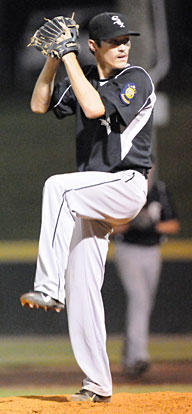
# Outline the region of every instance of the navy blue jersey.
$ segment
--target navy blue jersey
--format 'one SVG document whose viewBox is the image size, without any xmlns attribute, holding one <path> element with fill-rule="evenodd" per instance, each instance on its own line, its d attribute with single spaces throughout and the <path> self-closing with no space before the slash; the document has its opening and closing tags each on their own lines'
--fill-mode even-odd
<svg viewBox="0 0 192 414">
<path fill-rule="evenodd" d="M 55 85 L 50 107 L 58 118 L 61 119 L 69 115 L 76 114 L 76 155 L 78 171 L 99 171 L 114 172 L 129 169 L 134 167 L 151 168 L 150 154 L 151 150 L 152 118 L 155 99 L 154 87 L 150 77 L 144 69 L 140 67 L 128 65 L 115 76 L 108 79 L 100 80 L 98 74 L 97 67 L 92 65 L 83 69 L 86 77 L 99 93 L 105 108 L 105 115 L 100 118 L 92 119 L 88 119 L 84 114 L 74 94 L 68 78 L 62 82 Z"/>
</svg>

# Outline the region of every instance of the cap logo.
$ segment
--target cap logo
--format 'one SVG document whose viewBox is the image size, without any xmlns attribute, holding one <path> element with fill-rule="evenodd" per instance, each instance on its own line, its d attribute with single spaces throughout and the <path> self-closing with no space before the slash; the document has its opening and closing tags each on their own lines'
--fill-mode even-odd
<svg viewBox="0 0 192 414">
<path fill-rule="evenodd" d="M 121 28 L 125 28 L 125 25 L 124 24 L 117 15 L 112 16 L 111 19 L 115 22 L 112 24 L 116 24 L 120 26 Z"/>
</svg>

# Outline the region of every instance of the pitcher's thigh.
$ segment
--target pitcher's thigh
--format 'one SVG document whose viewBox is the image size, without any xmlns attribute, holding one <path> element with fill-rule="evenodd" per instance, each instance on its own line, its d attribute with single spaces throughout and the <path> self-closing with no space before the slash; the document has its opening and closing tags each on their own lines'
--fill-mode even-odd
<svg viewBox="0 0 192 414">
<path fill-rule="evenodd" d="M 104 180 L 96 181 L 98 180 L 93 181 L 90 185 L 75 189 L 67 193 L 67 199 L 71 209 L 73 211 L 81 218 L 90 218 L 100 220 L 105 220 L 114 224 L 119 223 L 126 222 L 136 216 L 146 201 L 146 194 L 145 190 L 146 184 L 143 177 L 139 172 L 137 176 L 136 174 L 127 172 L 127 176 L 125 176 L 125 172 L 115 174 L 101 173 L 100 177 Z"/>
</svg>

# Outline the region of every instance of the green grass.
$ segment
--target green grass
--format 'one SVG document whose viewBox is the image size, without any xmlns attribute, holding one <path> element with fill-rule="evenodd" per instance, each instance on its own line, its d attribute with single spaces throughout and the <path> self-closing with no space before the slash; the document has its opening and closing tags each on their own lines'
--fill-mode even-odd
<svg viewBox="0 0 192 414">
<path fill-rule="evenodd" d="M 64 336 L 21 336 L 15 337 L 0 337 L 0 358 L 1 370 L 6 374 L 11 369 L 16 369 L 19 376 L 19 368 L 32 367 L 37 370 L 44 370 L 54 368 L 76 367 L 77 365 L 73 355 L 70 343 L 69 338 Z M 165 336 L 155 335 L 150 337 L 149 346 L 149 350 L 152 361 L 170 361 L 175 360 L 180 361 L 187 360 L 192 361 L 192 336 L 177 335 Z M 78 390 L 76 387 L 56 386 L 32 386 L 19 386 L 1 387 L 0 392 L 0 397 L 34 395 L 45 395 L 70 394 Z M 118 386 L 114 384 L 114 393 L 124 392 L 137 393 L 160 392 L 164 391 L 181 392 L 192 392 L 192 380 L 191 385 L 177 384 L 149 385 L 131 384 Z M 110 363 L 119 365 L 122 345 L 121 337 L 120 335 L 109 336 L 107 345 Z"/>
<path fill-rule="evenodd" d="M 158 335 L 150 336 L 149 345 L 149 352 L 152 361 L 167 361 L 175 360 L 179 361 L 186 360 L 192 360 L 192 336 L 177 335 L 165 336 Z M 108 338 L 108 351 L 110 358 L 111 363 L 118 363 L 120 358 L 121 348 L 121 336 L 113 336 Z"/>
<path fill-rule="evenodd" d="M 72 394 L 78 391 L 78 387 L 74 386 L 63 387 L 59 386 L 50 386 L 44 387 L 38 386 L 36 387 L 29 386 L 25 387 L 1 387 L 0 392 L 0 398 L 11 397 L 15 396 L 44 395 L 61 395 Z M 137 386 L 128 384 L 130 385 L 118 386 L 113 386 L 113 394 L 120 393 L 124 393 L 124 392 L 133 394 L 134 393 L 141 393 L 162 392 L 168 391 L 172 392 L 187 393 L 192 393 L 192 385 L 178 385 L 173 384 L 161 385 L 141 385 Z"/>
<path fill-rule="evenodd" d="M 186 360 L 192 361 L 192 336 L 173 335 L 169 337 L 154 336 L 150 339 L 149 346 L 149 352 L 152 357 L 152 360 L 159 361 L 168 361 L 175 360 L 179 361 Z"/>
<path fill-rule="evenodd" d="M 71 347 L 69 339 L 61 336 L 48 337 L 34 336 L 29 337 L 21 336 L 16 337 L 4 337 L 0 338 L 0 343 L 1 367 L 23 366 L 30 365 L 41 367 L 52 367 L 70 366 L 76 364 L 73 356 Z"/>
<path fill-rule="evenodd" d="M 76 364 L 72 351 L 69 338 L 64 336 L 53 336 L 49 337 L 45 336 L 23 336 L 11 337 L 0 337 L 0 359 L 1 367 L 25 366 L 30 365 L 38 367 L 56 367 L 75 366 Z M 177 335 L 165 336 L 155 335 L 150 337 L 149 346 L 149 351 L 152 361 L 165 361 L 178 360 L 176 361 L 188 360 L 192 361 L 192 336 Z M 107 345 L 109 357 L 112 364 L 118 364 L 120 360 L 121 348 L 122 345 L 121 336 L 116 335 L 108 337 Z"/>
</svg>

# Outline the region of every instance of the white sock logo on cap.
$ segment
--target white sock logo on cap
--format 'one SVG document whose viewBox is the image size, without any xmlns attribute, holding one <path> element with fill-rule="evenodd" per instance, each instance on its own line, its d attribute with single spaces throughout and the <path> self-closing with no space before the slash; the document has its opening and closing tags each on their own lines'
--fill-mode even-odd
<svg viewBox="0 0 192 414">
<path fill-rule="evenodd" d="M 119 17 L 114 15 L 114 16 L 111 17 L 111 19 L 115 22 L 112 24 L 117 24 L 122 28 L 126 27 L 125 26 L 123 22 L 121 21 Z"/>
</svg>

